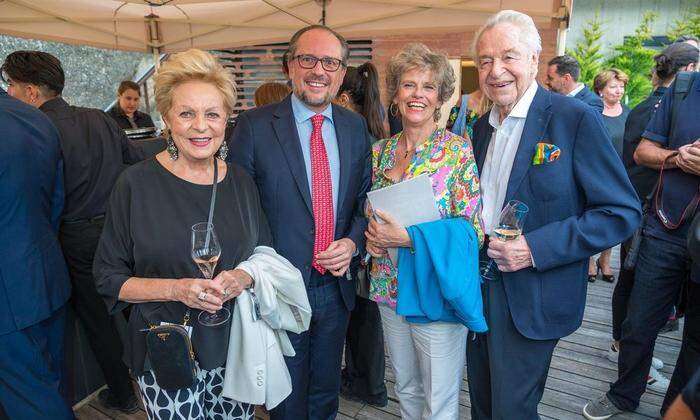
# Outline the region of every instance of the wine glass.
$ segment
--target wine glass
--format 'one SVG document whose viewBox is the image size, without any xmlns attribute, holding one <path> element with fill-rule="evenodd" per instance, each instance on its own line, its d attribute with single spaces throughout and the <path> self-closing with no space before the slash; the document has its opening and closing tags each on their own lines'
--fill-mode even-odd
<svg viewBox="0 0 700 420">
<path fill-rule="evenodd" d="M 493 231 L 493 236 L 499 240 L 504 241 L 508 241 L 516 239 L 521 235 L 525 217 L 529 210 L 528 206 L 522 202 L 517 200 L 511 200 L 504 207 L 500 214 L 498 224 Z M 494 279 L 491 270 L 494 262 L 491 258 L 488 262 L 481 262 L 481 276 L 489 281 Z"/>
<path fill-rule="evenodd" d="M 194 261 L 206 279 L 212 279 L 218 260 L 221 254 L 221 248 L 212 223 L 202 222 L 192 226 L 192 247 L 191 254 Z M 216 326 L 225 323 L 230 317 L 230 312 L 227 308 L 223 308 L 213 314 L 205 311 L 200 312 L 198 319 L 200 324 L 206 326 Z"/>
</svg>

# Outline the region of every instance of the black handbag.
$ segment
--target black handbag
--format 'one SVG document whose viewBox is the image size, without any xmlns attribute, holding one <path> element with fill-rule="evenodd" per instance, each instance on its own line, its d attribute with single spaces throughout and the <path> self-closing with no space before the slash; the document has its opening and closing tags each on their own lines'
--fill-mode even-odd
<svg viewBox="0 0 700 420">
<path fill-rule="evenodd" d="M 190 317 L 189 307 L 184 317 L 182 325 L 174 324 L 151 326 L 146 337 L 146 344 L 147 356 L 150 362 L 152 370 L 159 387 L 168 391 L 174 391 L 179 389 L 191 387 L 195 381 L 197 369 L 192 344 L 186 327 Z"/>
</svg>

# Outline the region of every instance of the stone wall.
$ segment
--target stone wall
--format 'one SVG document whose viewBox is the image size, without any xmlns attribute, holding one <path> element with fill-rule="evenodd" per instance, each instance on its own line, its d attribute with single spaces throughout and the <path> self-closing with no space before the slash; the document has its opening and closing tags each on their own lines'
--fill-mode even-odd
<svg viewBox="0 0 700 420">
<path fill-rule="evenodd" d="M 39 50 L 53 54 L 62 62 L 66 78 L 66 83 L 63 95 L 70 104 L 103 109 L 115 99 L 117 86 L 121 80 L 130 79 L 137 73 L 137 69 L 142 62 L 150 64 L 152 56 L 147 54 L 126 52 L 35 40 L 24 39 L 0 35 L 0 60 L 4 60 L 7 55 L 16 50 Z"/>
</svg>

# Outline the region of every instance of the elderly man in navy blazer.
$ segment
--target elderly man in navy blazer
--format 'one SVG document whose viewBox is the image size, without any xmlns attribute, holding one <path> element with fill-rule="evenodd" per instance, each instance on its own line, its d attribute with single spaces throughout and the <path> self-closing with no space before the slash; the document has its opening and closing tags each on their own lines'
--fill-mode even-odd
<svg viewBox="0 0 700 420">
<path fill-rule="evenodd" d="M 300 30 L 292 38 L 284 59 L 285 69 L 291 81 L 293 93 L 281 102 L 246 112 L 239 117 L 232 139 L 230 156 L 254 177 L 260 191 L 262 205 L 269 221 L 276 251 L 288 259 L 302 272 L 312 310 L 310 330 L 301 334 L 289 334 L 296 352 L 296 356 L 286 359 L 293 385 L 292 395 L 271 413 L 273 419 L 334 419 L 337 413 L 342 349 L 350 311 L 354 307 L 355 289 L 347 271 L 351 260 L 363 246 L 366 221 L 363 215 L 364 200 L 370 185 L 371 172 L 370 139 L 365 120 L 357 114 L 332 104 L 344 77 L 349 53 L 347 42 L 338 34 L 326 27 L 315 25 Z"/>
<path fill-rule="evenodd" d="M 521 236 L 509 241 L 501 241 L 492 236 L 481 263 L 493 260 L 497 269 L 485 277 L 482 292 L 489 331 L 468 342 L 467 362 L 473 419 L 538 419 L 537 406 L 542 396 L 553 351 L 558 339 L 575 331 L 581 324 L 585 305 L 587 260 L 590 256 L 625 240 L 639 224 L 641 213 L 636 195 L 596 111 L 578 100 L 549 92 L 535 82 L 541 45 L 539 34 L 530 16 L 514 11 L 502 11 L 490 18 L 475 36 L 475 48 L 480 87 L 494 105 L 490 113 L 481 118 L 475 126 L 475 156 L 480 170 L 485 232 L 490 235 L 498 225 L 500 211 L 509 200 L 519 200 L 529 207 Z"/>
<path fill-rule="evenodd" d="M 71 408 L 61 395 L 65 313 L 64 306 L 70 296 L 71 287 L 66 267 L 57 237 L 58 224 L 63 206 L 63 172 L 58 132 L 43 113 L 7 95 L 5 91 L 0 88 L 0 175 L 0 336 L 0 404 L 10 419 L 73 419 Z"/>
</svg>

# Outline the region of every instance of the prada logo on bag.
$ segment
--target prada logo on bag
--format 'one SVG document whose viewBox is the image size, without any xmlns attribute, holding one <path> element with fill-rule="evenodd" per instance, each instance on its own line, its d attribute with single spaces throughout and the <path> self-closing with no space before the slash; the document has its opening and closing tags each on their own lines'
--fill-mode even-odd
<svg viewBox="0 0 700 420">
<path fill-rule="evenodd" d="M 158 333 L 157 335 L 162 341 L 166 341 L 168 338 L 170 334 L 170 333 L 165 332 L 167 333 Z"/>
</svg>

